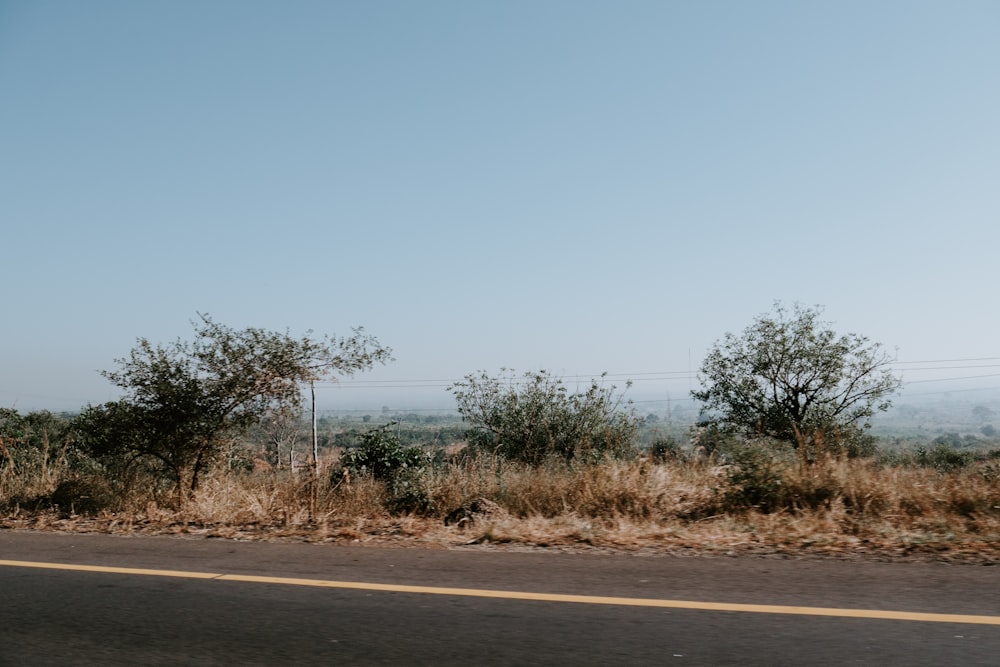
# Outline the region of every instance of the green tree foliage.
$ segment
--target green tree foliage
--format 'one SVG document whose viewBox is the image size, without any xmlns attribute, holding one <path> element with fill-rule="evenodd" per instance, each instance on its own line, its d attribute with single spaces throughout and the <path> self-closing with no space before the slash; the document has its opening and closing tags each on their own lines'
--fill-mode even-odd
<svg viewBox="0 0 1000 667">
<path fill-rule="evenodd" d="M 122 399 L 97 406 L 88 406 L 75 422 L 83 443 L 92 455 L 127 468 L 140 462 L 162 472 L 176 484 L 180 500 L 198 485 L 200 476 L 224 453 L 233 436 L 266 417 L 301 408 L 301 384 L 334 374 L 349 375 L 390 359 L 390 351 L 358 328 L 347 338 L 325 337 L 319 340 L 255 328 L 233 330 L 202 315 L 195 326 L 195 341 L 156 346 L 142 338 L 127 358 L 117 360 L 120 369 L 102 374 L 126 393 Z"/>
<path fill-rule="evenodd" d="M 512 460 L 538 465 L 550 459 L 575 460 L 596 460 L 606 457 L 621 457 L 631 454 L 640 419 L 623 397 L 615 395 L 615 386 L 607 387 L 593 379 L 586 391 L 570 394 L 562 380 L 544 371 L 518 376 L 505 368 L 501 377 L 492 377 L 484 371 L 470 375 L 448 388 L 456 398 L 458 410 L 464 421 L 471 425 L 469 437 L 473 445 Z"/>
<path fill-rule="evenodd" d="M 856 334 L 837 335 L 828 324 L 819 320 L 821 309 L 795 306 L 790 313 L 778 302 L 773 313 L 761 316 L 739 336 L 729 333 L 716 343 L 703 362 L 700 375 L 702 389 L 691 394 L 703 404 L 711 422 L 722 428 L 754 437 L 765 436 L 789 443 L 810 456 L 820 450 L 844 450 L 865 445 L 871 418 L 876 411 L 885 411 L 890 405 L 889 396 L 899 389 L 901 382 L 888 367 L 891 360 L 878 344 Z"/>
<path fill-rule="evenodd" d="M 430 464 L 430 458 L 420 447 L 406 447 L 402 445 L 398 436 L 391 430 L 396 422 L 391 422 L 385 425 L 368 430 L 360 435 L 361 443 L 358 447 L 346 450 L 341 457 L 340 462 L 342 467 L 354 476 L 370 476 L 381 481 L 391 481 L 405 471 L 418 470 Z"/>
<path fill-rule="evenodd" d="M 962 451 L 951 445 L 948 438 L 938 438 L 933 442 L 934 447 L 930 449 L 922 446 L 916 448 L 914 459 L 915 463 L 920 466 L 933 468 L 941 472 L 949 472 L 961 469 L 971 464 L 975 459 L 974 453 L 970 451 Z"/>
<path fill-rule="evenodd" d="M 431 463 L 431 457 L 419 447 L 406 447 L 401 444 L 399 437 L 391 428 L 397 423 L 391 422 L 383 426 L 371 429 L 361 434 L 361 443 L 359 447 L 347 450 L 341 457 L 341 467 L 352 476 L 368 476 L 386 483 L 387 492 L 386 505 L 393 513 L 418 512 L 428 512 L 434 505 L 427 491 L 423 474 Z"/>
</svg>

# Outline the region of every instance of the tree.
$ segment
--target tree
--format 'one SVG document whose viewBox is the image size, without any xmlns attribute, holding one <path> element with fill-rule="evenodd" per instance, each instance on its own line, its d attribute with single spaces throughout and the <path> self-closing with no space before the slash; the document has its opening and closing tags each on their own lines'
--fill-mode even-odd
<svg viewBox="0 0 1000 667">
<path fill-rule="evenodd" d="M 291 407 L 287 406 L 273 411 L 261 420 L 261 427 L 265 440 L 266 462 L 279 470 L 287 463 L 289 469 L 294 469 L 295 445 L 303 436 L 304 425 L 301 412 Z"/>
<path fill-rule="evenodd" d="M 504 369 L 502 377 L 491 377 L 484 371 L 469 376 L 448 388 L 455 396 L 462 419 L 471 425 L 469 436 L 474 446 L 492 451 L 506 458 L 537 465 L 553 457 L 567 461 L 608 456 L 618 457 L 630 454 L 640 420 L 628 404 L 614 394 L 615 386 L 606 387 L 593 380 L 586 392 L 570 394 L 561 380 L 544 371 L 526 373 L 520 380 L 510 370 Z"/>
<path fill-rule="evenodd" d="M 334 374 L 347 375 L 390 360 L 390 351 L 359 328 L 346 338 L 324 337 L 319 340 L 253 328 L 238 331 L 212 321 L 208 315 L 199 315 L 194 341 L 155 346 L 142 337 L 128 358 L 116 360 L 120 370 L 101 373 L 126 393 L 122 399 L 99 406 L 88 406 L 75 422 L 83 443 L 93 455 L 129 466 L 138 461 L 150 462 L 175 482 L 181 503 L 187 491 L 196 489 L 201 476 L 225 451 L 233 436 L 249 426 L 288 410 L 301 410 L 301 384 Z"/>
<path fill-rule="evenodd" d="M 714 425 L 750 436 L 764 436 L 787 442 L 810 455 L 823 447 L 843 446 L 864 435 L 875 412 L 887 410 L 891 403 L 888 397 L 897 391 L 902 382 L 889 367 L 891 360 L 880 345 L 856 334 L 838 335 L 819 319 L 823 309 L 795 305 L 790 313 L 778 302 L 773 314 L 761 315 L 739 336 L 729 333 L 714 345 L 700 369 L 701 390 L 692 392 L 693 397 L 702 402 Z"/>
</svg>

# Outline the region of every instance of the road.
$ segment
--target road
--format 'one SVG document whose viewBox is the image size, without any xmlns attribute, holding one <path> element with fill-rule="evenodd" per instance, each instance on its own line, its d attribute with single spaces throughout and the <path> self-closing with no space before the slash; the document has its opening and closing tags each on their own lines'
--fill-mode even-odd
<svg viewBox="0 0 1000 667">
<path fill-rule="evenodd" d="M 1000 665 L 1000 569 L 984 566 L 731 558 L 690 558 L 536 552 L 458 551 L 256 543 L 160 537 L 131 537 L 2 531 L 0 543 L 0 665 L 778 665 Z"/>
</svg>

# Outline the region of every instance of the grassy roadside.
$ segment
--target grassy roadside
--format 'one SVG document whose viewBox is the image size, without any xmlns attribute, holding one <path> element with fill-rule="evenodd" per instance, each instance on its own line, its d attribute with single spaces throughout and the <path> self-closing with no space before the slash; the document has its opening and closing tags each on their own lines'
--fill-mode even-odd
<svg viewBox="0 0 1000 667">
<path fill-rule="evenodd" d="M 95 478 L 53 488 L 54 479 L 6 483 L 0 496 L 0 528 L 147 534 L 171 534 L 238 539 L 409 545 L 430 548 L 488 545 L 516 548 L 599 549 L 649 553 L 745 554 L 905 560 L 937 560 L 988 563 L 1000 562 L 1000 467 L 994 459 L 951 469 L 892 464 L 871 459 L 828 458 L 810 465 L 794 459 L 745 460 L 739 464 L 717 465 L 710 460 L 613 461 L 583 466 L 556 465 L 534 468 L 484 456 L 424 469 L 396 483 L 331 474 L 316 479 L 308 475 L 270 472 L 213 474 L 180 508 L 153 487 L 133 486 L 126 498 Z M 502 511 L 460 526 L 444 524 L 449 512 L 474 497 L 494 501 Z"/>
</svg>

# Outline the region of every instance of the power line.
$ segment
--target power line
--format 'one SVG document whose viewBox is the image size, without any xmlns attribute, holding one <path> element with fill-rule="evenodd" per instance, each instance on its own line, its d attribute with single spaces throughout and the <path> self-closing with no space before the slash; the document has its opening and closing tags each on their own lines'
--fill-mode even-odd
<svg viewBox="0 0 1000 667">
<path fill-rule="evenodd" d="M 1000 357 L 981 357 L 977 358 L 951 359 L 932 360 L 912 361 L 895 361 L 890 365 L 920 364 L 929 363 L 933 364 L 940 363 L 955 363 L 977 361 L 1000 361 Z"/>
<path fill-rule="evenodd" d="M 965 376 L 946 378 L 942 378 L 918 380 L 908 381 L 903 383 L 904 385 L 926 383 L 944 382 L 949 381 L 963 380 L 996 377 L 1000 377 L 1000 374 L 995 373 L 993 374 L 989 374 L 969 376 Z"/>
<path fill-rule="evenodd" d="M 959 393 L 983 391 L 998 391 L 1000 389 L 997 385 L 992 387 L 968 388 L 958 389 L 954 389 L 931 392 L 924 392 L 908 394 L 908 397 L 922 396 L 943 395 L 955 393 Z"/>
<path fill-rule="evenodd" d="M 1000 367 L 1000 364 L 980 364 L 976 365 L 952 366 L 922 367 L 902 369 L 898 369 L 902 372 L 919 371 L 930 371 L 947 370 L 968 369 L 993 368 Z"/>
<path fill-rule="evenodd" d="M 468 379 L 464 377 L 449 379 L 411 379 L 369 380 L 363 379 L 323 380 L 317 381 L 317 386 L 397 388 L 425 388 L 448 387 Z M 604 381 L 609 380 L 630 381 L 686 380 L 697 379 L 697 373 L 693 373 L 689 370 L 666 370 L 662 371 L 646 371 L 630 373 L 626 372 L 566 375 L 552 377 L 563 381 L 584 380 Z M 990 368 L 999 368 L 1000 364 L 966 364 L 970 362 L 1000 361 L 1000 357 L 974 357 L 907 361 L 895 361 L 886 365 L 890 367 L 949 363 L 950 364 L 962 363 L 967 365 L 955 366 L 934 366 L 902 368 L 896 369 L 902 371 L 927 371 Z M 518 383 L 519 378 L 513 378 L 514 384 Z"/>
</svg>

